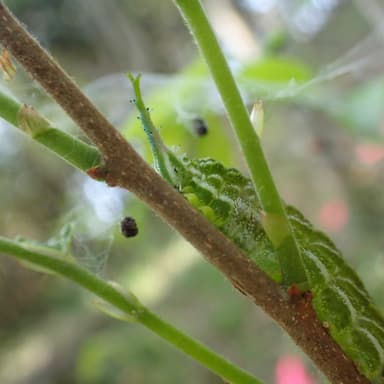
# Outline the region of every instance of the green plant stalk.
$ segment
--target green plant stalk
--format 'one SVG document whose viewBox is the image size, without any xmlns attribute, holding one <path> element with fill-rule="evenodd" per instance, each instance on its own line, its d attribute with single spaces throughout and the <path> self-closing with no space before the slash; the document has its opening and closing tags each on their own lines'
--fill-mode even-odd
<svg viewBox="0 0 384 384">
<path fill-rule="evenodd" d="M 25 261 L 43 269 L 47 269 L 76 283 L 94 294 L 116 308 L 120 310 L 170 343 L 227 381 L 236 384 L 263 384 L 258 380 L 245 371 L 234 365 L 195 340 L 175 328 L 170 324 L 164 321 L 146 308 L 132 295 L 128 295 L 121 292 L 111 284 L 99 278 L 76 264 L 57 257 L 53 257 L 40 252 L 29 250 L 18 243 L 9 239 L 0 236 L 0 253 L 11 255 L 21 260 Z"/>
<path fill-rule="evenodd" d="M 82 141 L 71 135 L 52 127 L 48 121 L 40 115 L 33 108 L 23 105 L 0 91 L 0 117 L 30 136 L 30 137 L 58 155 L 70 164 L 83 171 L 87 171 L 91 168 L 102 164 L 101 156 L 98 150 L 94 147 Z"/>
<path fill-rule="evenodd" d="M 306 278 L 298 247 L 290 226 L 285 209 L 274 183 L 261 147 L 259 139 L 252 125 L 247 111 L 226 60 L 199 0 L 174 0 L 194 37 L 203 57 L 206 61 L 223 101 L 234 129 L 238 138 L 248 166 L 252 180 L 260 200 L 266 218 L 264 228 L 268 236 L 276 248 L 283 275 L 283 284 L 288 286 L 294 283 L 299 284 L 305 282 Z"/>
<path fill-rule="evenodd" d="M 231 383 L 254 384 L 260 383 L 261 382 L 244 371 L 234 366 L 230 362 L 226 360 L 198 342 L 185 335 L 168 323 L 165 322 L 154 314 L 148 311 L 143 311 L 138 318 L 141 323 L 163 338 L 169 341 L 175 346 L 207 367 L 217 374 L 227 382 L 227 381 Z"/>
<path fill-rule="evenodd" d="M 8 122 L 13 125 L 16 126 L 18 125 L 18 114 L 19 110 L 21 107 L 20 103 L 10 97 L 4 93 L 0 91 L 0 117 L 1 117 Z"/>
</svg>

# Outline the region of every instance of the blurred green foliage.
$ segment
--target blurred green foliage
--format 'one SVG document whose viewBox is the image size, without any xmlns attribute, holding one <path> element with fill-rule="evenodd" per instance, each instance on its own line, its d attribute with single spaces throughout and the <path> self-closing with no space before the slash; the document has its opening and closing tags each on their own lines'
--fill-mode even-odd
<svg viewBox="0 0 384 384">
<path fill-rule="evenodd" d="M 330 234 L 352 265 L 356 267 L 380 306 L 384 307 L 382 284 L 384 273 L 383 248 L 384 212 L 382 160 L 368 164 L 358 155 L 360 146 L 373 143 L 383 147 L 383 106 L 382 68 L 368 66 L 353 70 L 358 60 L 372 57 L 372 63 L 380 63 L 377 46 L 361 48 L 360 41 L 372 36 L 373 30 L 351 2 L 345 2 L 336 9 L 319 33 L 310 40 L 295 39 L 288 21 L 284 24 L 276 15 L 251 14 L 235 1 L 229 2 L 253 34 L 262 52 L 246 61 L 232 59 L 233 68 L 249 108 L 259 97 L 264 100 L 266 121 L 262 140 L 272 171 L 284 198 L 301 209 L 316 224 L 327 231 L 320 212 L 329 201 L 340 200 L 348 206 L 347 224 Z M 69 221 L 76 223 L 77 252 L 106 262 L 103 275 L 134 291 L 143 302 L 180 327 L 268 382 L 272 382 L 275 364 L 283 354 L 300 354 L 284 334 L 251 303 L 236 292 L 223 277 L 138 200 L 127 192 L 111 190 L 78 174 L 66 164 L 9 127 L 1 125 L 0 178 L 0 233 L 11 237 L 17 235 L 44 241 Z M 182 23 L 171 2 L 128 0 L 92 2 L 92 12 L 85 12 L 90 3 L 83 1 L 13 1 L 6 2 L 78 81 L 85 83 L 112 72 L 141 70 L 148 83 L 144 96 L 153 118 L 167 144 L 192 157 L 214 157 L 228 166 L 244 167 L 238 148 L 204 64 L 198 59 Z M 0 256 L 0 383 L 10 383 L 221 383 L 217 378 L 136 324 L 119 323 L 98 312 L 89 297 L 68 282 L 27 270 L 8 258 Z M 134 93 L 123 87 L 123 94 L 107 94 L 105 83 L 91 99 L 104 95 L 116 107 L 123 102 L 120 124 L 123 132 L 150 163 L 149 149 L 129 100 Z M 8 86 L 25 101 L 48 113 L 56 126 L 76 131 L 58 109 L 53 109 L 19 67 L 17 77 Z M 119 234 L 119 220 L 126 215 L 136 217 L 140 234 L 128 240 Z M 195 133 L 191 122 L 196 118 L 204 119 L 209 133 L 199 138 Z M 152 72 L 166 73 L 161 82 L 151 84 Z M 332 57 L 337 67 L 325 67 L 324 58 Z M 280 35 L 276 44 L 266 44 L 271 37 Z M 106 107 L 107 116 L 113 120 L 114 112 Z M 352 47 L 356 56 L 343 55 Z"/>
</svg>

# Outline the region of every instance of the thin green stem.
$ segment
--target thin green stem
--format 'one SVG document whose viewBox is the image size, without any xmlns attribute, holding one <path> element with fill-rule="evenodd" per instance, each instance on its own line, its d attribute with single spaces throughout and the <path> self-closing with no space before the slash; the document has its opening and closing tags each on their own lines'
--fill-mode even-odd
<svg viewBox="0 0 384 384">
<path fill-rule="evenodd" d="M 70 164 L 83 171 L 87 171 L 93 167 L 101 165 L 101 156 L 98 150 L 94 147 L 82 141 L 71 135 L 52 127 L 48 121 L 40 115 L 33 108 L 23 105 L 0 91 L 0 117 L 21 130 L 32 138 L 58 155 Z"/>
<path fill-rule="evenodd" d="M 0 117 L 1 117 L 8 122 L 13 125 L 16 126 L 18 125 L 18 113 L 21 106 L 18 102 L 4 93 L 0 91 Z"/>
<path fill-rule="evenodd" d="M 178 348 L 204 365 L 208 367 L 207 362 L 209 362 L 209 368 L 225 380 L 231 383 L 256 384 L 261 382 L 248 373 L 236 367 L 231 363 L 201 344 L 182 333 L 171 325 L 165 322 L 154 314 L 148 311 L 144 311 L 138 315 L 139 321 L 157 334 L 170 342 Z"/>
<path fill-rule="evenodd" d="M 273 180 L 261 147 L 259 139 L 252 125 L 247 111 L 228 65 L 217 40 L 199 0 L 175 0 L 178 7 L 195 39 L 203 57 L 206 61 L 223 101 L 247 162 L 251 177 L 260 200 L 266 218 L 264 228 L 275 247 L 277 251 L 283 275 L 283 283 L 287 285 L 305 282 L 306 278 L 299 251 L 289 223 L 285 209 Z"/>
<path fill-rule="evenodd" d="M 48 270 L 71 280 L 99 297 L 109 304 L 123 312 L 143 325 L 173 345 L 178 349 L 181 350 L 227 381 L 236 384 L 263 384 L 245 371 L 234 365 L 208 348 L 183 333 L 157 316 L 142 305 L 134 295 L 125 293 L 118 289 L 112 284 L 101 279 L 74 263 L 59 257 L 53 257 L 42 252 L 28 249 L 17 242 L 0 236 L 0 253 L 8 254 L 33 265 Z"/>
</svg>

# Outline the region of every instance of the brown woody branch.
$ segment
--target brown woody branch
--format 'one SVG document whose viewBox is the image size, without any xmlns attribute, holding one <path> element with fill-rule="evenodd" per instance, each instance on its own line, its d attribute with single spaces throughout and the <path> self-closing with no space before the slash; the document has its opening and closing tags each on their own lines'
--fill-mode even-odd
<svg viewBox="0 0 384 384">
<path fill-rule="evenodd" d="M 99 149 L 104 158 L 108 185 L 113 186 L 120 186 L 132 192 L 146 203 L 168 223 L 180 233 L 231 281 L 236 288 L 251 298 L 288 332 L 295 341 L 312 359 L 321 371 L 322 370 L 332 383 L 346 383 L 366 384 L 370 382 L 358 373 L 352 361 L 348 359 L 317 319 L 310 304 L 310 297 L 300 297 L 295 300 L 289 299 L 285 292 L 261 270 L 236 246 L 200 214 L 179 194 L 146 164 L 119 132 L 115 129 L 80 90 L 74 82 L 12 15 L 3 2 L 0 2 L 0 44 L 10 52 L 15 58 L 45 89 L 72 118 Z"/>
</svg>

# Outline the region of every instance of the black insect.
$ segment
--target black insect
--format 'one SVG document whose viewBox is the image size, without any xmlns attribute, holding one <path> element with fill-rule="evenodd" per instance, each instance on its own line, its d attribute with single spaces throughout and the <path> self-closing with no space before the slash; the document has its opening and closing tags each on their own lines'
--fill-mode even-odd
<svg viewBox="0 0 384 384">
<path fill-rule="evenodd" d="M 134 218 L 130 217 L 125 217 L 121 222 L 121 230 L 122 234 L 126 237 L 135 237 L 138 233 L 138 229 L 137 224 Z"/>
<path fill-rule="evenodd" d="M 200 118 L 194 118 L 192 121 L 192 126 L 194 133 L 198 136 L 205 136 L 208 132 L 208 127 L 204 119 Z"/>
</svg>

